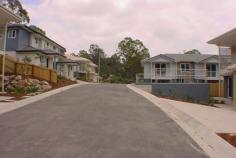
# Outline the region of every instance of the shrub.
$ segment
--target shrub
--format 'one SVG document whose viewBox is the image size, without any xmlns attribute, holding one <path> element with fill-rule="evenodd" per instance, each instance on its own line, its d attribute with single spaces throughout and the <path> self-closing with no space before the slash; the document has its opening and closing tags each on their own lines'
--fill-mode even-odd
<svg viewBox="0 0 236 158">
<path fill-rule="evenodd" d="M 21 96 L 20 95 L 24 94 L 25 91 L 23 87 L 16 87 L 13 89 L 13 93 L 17 96 Z"/>
<path fill-rule="evenodd" d="M 29 86 L 28 88 L 27 86 L 25 90 L 26 94 L 29 94 L 37 92 L 39 88 L 35 86 Z"/>
</svg>

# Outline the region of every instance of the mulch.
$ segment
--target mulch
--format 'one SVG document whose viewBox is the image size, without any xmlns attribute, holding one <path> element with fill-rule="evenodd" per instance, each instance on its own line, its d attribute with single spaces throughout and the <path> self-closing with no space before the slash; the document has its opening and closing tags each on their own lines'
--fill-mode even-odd
<svg viewBox="0 0 236 158">
<path fill-rule="evenodd" d="M 236 146 L 236 133 L 218 133 L 216 134 L 225 140 L 230 144 L 234 146 L 235 148 Z"/>
</svg>

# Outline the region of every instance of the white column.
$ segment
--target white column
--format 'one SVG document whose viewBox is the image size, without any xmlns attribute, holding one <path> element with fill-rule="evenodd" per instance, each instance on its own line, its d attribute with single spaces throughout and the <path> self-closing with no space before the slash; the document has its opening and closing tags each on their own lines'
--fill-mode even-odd
<svg viewBox="0 0 236 158">
<path fill-rule="evenodd" d="M 219 56 L 219 60 L 218 58 L 219 62 L 219 81 L 218 81 L 219 83 L 218 88 L 219 86 L 218 91 L 219 89 L 218 93 L 218 96 L 221 97 L 221 78 L 220 74 L 221 68 L 220 53 L 220 46 L 218 46 Z"/>
<path fill-rule="evenodd" d="M 152 61 L 151 64 L 150 68 L 151 68 L 150 74 L 151 84 L 152 82 Z"/>
<path fill-rule="evenodd" d="M 6 92 L 5 91 L 4 86 L 5 70 L 5 66 L 6 54 L 6 46 L 7 36 L 8 22 L 5 26 L 5 30 L 4 45 L 3 53 L 2 66 L 2 93 Z"/>
<path fill-rule="evenodd" d="M 233 106 L 235 106 L 236 108 L 236 71 L 234 71 L 233 74 L 233 97 L 232 95 L 233 99 Z"/>
</svg>

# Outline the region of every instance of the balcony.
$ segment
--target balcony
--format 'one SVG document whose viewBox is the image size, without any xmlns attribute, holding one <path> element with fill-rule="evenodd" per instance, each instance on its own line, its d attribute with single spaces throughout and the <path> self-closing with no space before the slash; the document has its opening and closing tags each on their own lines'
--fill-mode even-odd
<svg viewBox="0 0 236 158">
<path fill-rule="evenodd" d="M 152 71 L 152 79 L 172 79 L 172 76 L 170 72 L 170 69 L 166 68 L 154 68 Z"/>
<path fill-rule="evenodd" d="M 172 79 L 179 79 L 192 80 L 196 79 L 197 80 L 218 80 L 219 78 L 219 72 L 217 71 L 210 71 L 206 69 L 190 69 L 186 70 L 180 69 L 160 69 L 156 68 L 152 70 L 152 79 Z"/>
</svg>

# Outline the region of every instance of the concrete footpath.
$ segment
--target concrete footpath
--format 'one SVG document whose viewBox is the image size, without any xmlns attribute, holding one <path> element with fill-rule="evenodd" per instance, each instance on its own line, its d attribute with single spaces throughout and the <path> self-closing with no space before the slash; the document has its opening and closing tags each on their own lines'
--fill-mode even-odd
<svg viewBox="0 0 236 158">
<path fill-rule="evenodd" d="M 2 114 L 19 108 L 30 104 L 36 102 L 40 100 L 51 96 L 64 91 L 68 90 L 77 86 L 80 86 L 88 84 L 89 83 L 84 82 L 83 83 L 75 84 L 63 87 L 46 92 L 38 95 L 34 96 L 18 101 L 7 103 L 3 103 L 5 102 L 0 103 L 0 114 Z"/>
<path fill-rule="evenodd" d="M 231 132 L 235 133 L 235 127 L 231 127 L 236 123 L 231 122 L 236 119 L 234 111 L 224 110 L 206 106 L 182 102 L 159 98 L 141 89 L 131 85 L 128 85 L 127 87 L 144 97 L 153 103 L 157 106 L 162 110 L 189 134 L 201 147 L 210 157 L 215 158 L 236 158 L 236 149 L 231 145 L 215 134 L 217 132 Z"/>
</svg>

